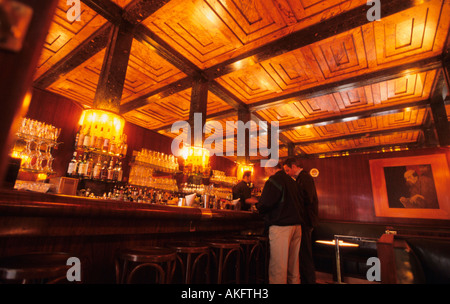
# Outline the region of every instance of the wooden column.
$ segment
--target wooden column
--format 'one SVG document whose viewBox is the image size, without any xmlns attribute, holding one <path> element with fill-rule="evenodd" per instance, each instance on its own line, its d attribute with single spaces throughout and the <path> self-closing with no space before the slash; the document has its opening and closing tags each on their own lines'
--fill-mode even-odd
<svg viewBox="0 0 450 304">
<path fill-rule="evenodd" d="M 295 155 L 295 145 L 294 143 L 290 143 L 287 145 L 288 151 L 288 157 L 294 157 Z"/>
<path fill-rule="evenodd" d="M 33 9 L 33 15 L 27 31 L 22 49 L 18 53 L 0 49 L 0 64 L 1 68 L 0 79 L 1 112 L 0 127 L 0 145 L 1 149 L 0 162 L 0 182 L 3 186 L 3 179 L 6 172 L 7 162 L 7 157 L 12 146 L 15 134 L 21 119 L 26 114 L 31 96 L 29 95 L 25 98 L 28 92 L 31 94 L 31 87 L 35 70 L 41 54 L 41 51 L 57 6 L 58 0 L 21 0 L 20 2 L 27 5 Z"/>
<path fill-rule="evenodd" d="M 191 95 L 191 99 L 189 119 L 189 124 L 191 127 L 191 144 L 198 146 L 202 146 L 204 138 L 203 128 L 206 122 L 207 109 L 208 89 L 209 85 L 208 81 L 202 78 L 198 77 L 199 78 L 194 78 Z M 201 124 L 194 124 L 195 116 L 201 115 Z M 197 132 L 194 131 L 197 130 Z M 195 135 L 198 134 L 198 136 Z"/>
<path fill-rule="evenodd" d="M 244 138 L 245 138 L 244 142 L 240 142 L 238 139 L 237 146 L 238 144 L 237 150 L 238 152 L 243 150 L 245 151 L 244 155 L 237 155 L 237 161 L 238 163 L 242 163 L 249 164 L 250 162 L 250 131 L 247 127 L 244 130 Z M 239 106 L 238 113 L 238 121 L 241 121 L 242 123 L 247 124 L 251 119 L 251 113 L 248 108 L 240 107 Z M 244 145 L 243 147 L 241 146 Z"/>
<path fill-rule="evenodd" d="M 119 113 L 120 104 L 127 71 L 129 57 L 133 40 L 133 35 L 131 31 L 131 27 L 125 22 L 123 22 L 119 25 L 115 25 L 111 31 L 110 40 L 105 55 L 97 89 L 93 104 L 94 108 L 112 111 L 112 112 Z"/>
<path fill-rule="evenodd" d="M 430 101 L 431 108 L 438 140 L 440 146 L 446 146 L 450 145 L 450 128 L 445 107 L 445 100 L 448 94 L 448 90 L 445 79 L 445 75 L 443 69 L 439 73 L 434 91 Z"/>
<path fill-rule="evenodd" d="M 395 257 L 394 250 L 394 234 L 383 234 L 377 242 L 377 248 L 378 258 L 380 259 L 381 277 L 381 282 L 384 284 L 393 284 L 397 283 L 397 278 Z"/>
</svg>

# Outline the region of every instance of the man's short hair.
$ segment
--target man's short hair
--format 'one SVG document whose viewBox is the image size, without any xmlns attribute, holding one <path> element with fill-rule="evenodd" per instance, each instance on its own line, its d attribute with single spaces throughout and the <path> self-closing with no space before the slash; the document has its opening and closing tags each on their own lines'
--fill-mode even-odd
<svg viewBox="0 0 450 304">
<path fill-rule="evenodd" d="M 292 168 L 292 165 L 296 165 L 297 167 L 301 167 L 300 161 L 296 158 L 289 158 L 285 160 L 284 165 L 289 166 L 287 167 Z"/>
<path fill-rule="evenodd" d="M 243 174 L 243 178 L 250 177 L 251 177 L 252 172 L 250 171 L 245 171 Z"/>
</svg>

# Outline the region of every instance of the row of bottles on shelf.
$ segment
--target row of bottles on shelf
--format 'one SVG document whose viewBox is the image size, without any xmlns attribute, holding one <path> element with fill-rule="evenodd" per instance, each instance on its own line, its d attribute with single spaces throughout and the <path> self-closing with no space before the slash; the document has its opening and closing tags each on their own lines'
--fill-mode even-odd
<svg viewBox="0 0 450 304">
<path fill-rule="evenodd" d="M 115 163 L 113 157 L 110 157 L 108 163 L 107 157 L 99 155 L 92 153 L 85 152 L 81 158 L 77 158 L 77 152 L 74 152 L 72 160 L 70 161 L 66 175 L 69 177 L 83 178 L 96 180 L 109 181 L 113 181 L 118 182 L 122 181 L 123 177 L 122 163 L 116 160 Z M 94 160 L 94 156 L 98 156 L 96 160 Z"/>
<path fill-rule="evenodd" d="M 145 187 L 140 187 L 128 184 L 120 186 L 116 185 L 108 192 L 103 194 L 102 199 L 107 199 L 128 202 L 146 203 L 157 204 L 167 204 L 171 202 L 176 200 L 177 196 L 175 192 L 158 189 L 153 189 Z M 91 197 L 95 198 L 95 196 L 88 188 L 84 193 L 85 196 Z"/>
<path fill-rule="evenodd" d="M 134 160 L 136 165 L 149 166 L 154 168 L 159 171 L 166 172 L 175 172 L 179 171 L 179 167 L 178 160 L 175 156 L 166 154 L 161 152 L 158 152 L 142 148 L 141 151 L 134 151 L 133 154 L 135 156 Z"/>
<path fill-rule="evenodd" d="M 83 149 L 87 150 L 100 151 L 103 153 L 107 153 L 111 155 L 121 156 L 125 156 L 127 152 L 128 145 L 127 144 L 127 135 L 123 134 L 121 139 L 116 139 L 114 136 L 111 138 L 102 135 L 102 130 L 98 134 L 96 133 L 90 134 L 90 132 L 84 133 L 83 134 L 81 126 L 76 135 L 75 142 L 75 149 Z"/>
<path fill-rule="evenodd" d="M 214 185 L 209 185 L 209 186 L 202 184 L 197 185 L 199 184 L 184 183 L 181 187 L 180 192 L 184 194 L 190 194 L 195 193 L 199 195 L 202 195 L 207 194 L 217 199 L 232 200 L 232 191 L 230 188 L 222 187 L 214 187 Z"/>
<path fill-rule="evenodd" d="M 141 187 L 128 184 L 120 186 L 116 185 L 112 190 L 104 193 L 102 197 L 97 197 L 102 199 L 113 200 L 125 202 L 129 202 L 153 204 L 168 205 L 178 205 L 180 200 L 187 195 L 187 193 L 183 193 L 160 189 L 156 189 L 145 187 Z M 194 192 L 197 194 L 194 199 L 191 206 L 194 207 L 198 207 L 218 209 L 225 209 L 232 199 L 232 194 L 226 189 L 218 188 L 211 192 L 208 190 L 213 190 L 208 186 L 206 186 L 209 197 L 208 201 L 205 201 L 205 196 L 199 192 Z M 94 194 L 89 191 L 89 190 L 84 191 L 84 195 L 89 197 L 96 198 Z"/>
</svg>

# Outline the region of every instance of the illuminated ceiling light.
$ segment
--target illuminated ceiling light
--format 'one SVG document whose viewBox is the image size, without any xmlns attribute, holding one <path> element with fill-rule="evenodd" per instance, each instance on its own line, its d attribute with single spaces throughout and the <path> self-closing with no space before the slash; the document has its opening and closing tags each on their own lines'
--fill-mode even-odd
<svg viewBox="0 0 450 304">
<path fill-rule="evenodd" d="M 184 146 L 182 149 L 182 156 L 185 161 L 184 164 L 184 173 L 189 174 L 195 174 L 202 175 L 208 177 L 211 169 L 210 166 L 210 151 L 206 148 L 195 146 L 189 147 L 191 146 Z"/>
<path fill-rule="evenodd" d="M 114 143 L 115 145 L 120 146 L 126 141 L 125 137 L 127 137 L 123 133 L 125 123 L 125 119 L 121 116 L 115 113 L 109 111 L 97 109 L 87 109 L 83 111 L 79 121 L 80 128 L 80 132 L 91 137 L 101 138 L 105 139 L 109 139 L 109 143 Z"/>
<path fill-rule="evenodd" d="M 237 163 L 237 180 L 242 180 L 244 172 L 249 171 L 250 171 L 253 176 L 254 169 L 254 165 L 253 164 L 243 163 Z"/>
</svg>

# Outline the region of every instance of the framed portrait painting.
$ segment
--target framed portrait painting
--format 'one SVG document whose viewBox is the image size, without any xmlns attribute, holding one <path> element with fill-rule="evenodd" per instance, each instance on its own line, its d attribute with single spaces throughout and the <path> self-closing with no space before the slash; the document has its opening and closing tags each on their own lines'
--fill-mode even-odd
<svg viewBox="0 0 450 304">
<path fill-rule="evenodd" d="M 420 218 L 427 219 L 450 219 L 450 175 L 446 155 L 444 154 L 435 154 L 431 155 L 417 156 L 369 160 L 375 211 L 376 216 L 385 217 Z"/>
</svg>

